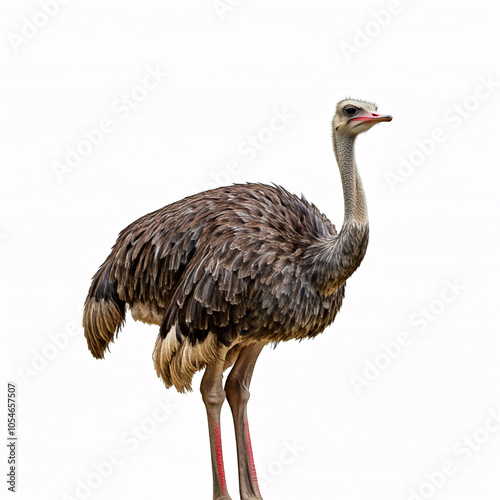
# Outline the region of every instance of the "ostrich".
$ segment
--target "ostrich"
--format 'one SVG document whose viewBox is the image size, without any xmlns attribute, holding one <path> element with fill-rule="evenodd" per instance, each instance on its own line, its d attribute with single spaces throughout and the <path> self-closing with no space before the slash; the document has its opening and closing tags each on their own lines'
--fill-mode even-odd
<svg viewBox="0 0 500 500">
<path fill-rule="evenodd" d="M 354 158 L 354 144 L 357 136 L 377 123 L 391 120 L 392 116 L 376 114 L 377 107 L 369 102 L 347 99 L 338 103 L 333 122 L 333 145 L 342 181 L 345 211 L 343 226 L 338 234 L 331 222 L 313 205 L 278 186 L 259 184 L 237 184 L 207 191 L 188 197 L 140 218 L 121 232 L 110 254 L 93 278 L 84 308 L 83 325 L 89 349 L 95 358 L 101 358 L 124 323 L 127 305 L 133 318 L 160 327 L 153 354 L 154 366 L 167 388 L 174 386 L 180 393 L 191 390 L 192 377 L 198 370 L 205 369 L 200 388 L 208 419 L 213 478 L 213 499 L 230 500 L 224 472 L 220 426 L 221 406 L 226 398 L 232 411 L 235 429 L 241 500 L 261 499 L 253 457 L 247 415 L 250 383 L 256 361 L 265 344 L 314 337 L 333 322 L 344 297 L 345 282 L 361 263 L 368 244 L 368 222 L 365 196 Z M 224 386 L 223 371 L 233 365 Z"/>
</svg>

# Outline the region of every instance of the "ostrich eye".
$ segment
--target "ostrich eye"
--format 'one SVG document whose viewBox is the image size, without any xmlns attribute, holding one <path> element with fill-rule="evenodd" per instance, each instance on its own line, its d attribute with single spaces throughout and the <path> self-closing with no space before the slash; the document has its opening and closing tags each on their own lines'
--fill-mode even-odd
<svg viewBox="0 0 500 500">
<path fill-rule="evenodd" d="M 357 108 L 353 106 L 346 106 L 348 107 L 344 108 L 344 111 L 346 115 L 351 117 L 353 116 L 358 112 L 358 108 Z"/>
</svg>

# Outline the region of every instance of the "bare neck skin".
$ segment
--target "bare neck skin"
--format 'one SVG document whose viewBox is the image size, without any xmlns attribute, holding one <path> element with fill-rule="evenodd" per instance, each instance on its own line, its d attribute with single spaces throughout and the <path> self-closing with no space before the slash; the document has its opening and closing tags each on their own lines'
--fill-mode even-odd
<svg viewBox="0 0 500 500">
<path fill-rule="evenodd" d="M 316 271 L 313 280 L 319 292 L 324 296 L 328 296 L 335 292 L 352 274 L 360 264 L 365 254 L 368 242 L 368 215 L 365 195 L 355 161 L 354 152 L 355 137 L 337 134 L 334 129 L 333 140 L 334 149 L 340 172 L 343 189 L 345 211 L 344 216 L 344 222 L 341 230 L 336 239 L 323 241 L 313 252 L 312 257 L 316 264 Z"/>
<path fill-rule="evenodd" d="M 340 172 L 342 182 L 344 199 L 344 228 L 351 221 L 363 226 L 368 225 L 368 215 L 365 195 L 357 167 L 355 162 L 354 149 L 355 137 L 339 134 L 334 131 L 333 138 L 333 145 Z"/>
</svg>

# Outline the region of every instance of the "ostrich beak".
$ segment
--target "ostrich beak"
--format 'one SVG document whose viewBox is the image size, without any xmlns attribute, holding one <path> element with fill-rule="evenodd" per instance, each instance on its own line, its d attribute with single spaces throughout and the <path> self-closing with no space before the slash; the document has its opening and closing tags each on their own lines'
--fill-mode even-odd
<svg viewBox="0 0 500 500">
<path fill-rule="evenodd" d="M 374 113 L 367 113 L 367 114 L 351 119 L 354 121 L 359 121 L 362 123 L 372 123 L 385 122 L 389 122 L 393 119 L 391 115 L 382 115 Z"/>
</svg>

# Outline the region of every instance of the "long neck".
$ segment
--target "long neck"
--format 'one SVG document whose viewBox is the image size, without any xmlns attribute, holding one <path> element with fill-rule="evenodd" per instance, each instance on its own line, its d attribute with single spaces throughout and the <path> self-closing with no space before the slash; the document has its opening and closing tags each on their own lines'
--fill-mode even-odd
<svg viewBox="0 0 500 500">
<path fill-rule="evenodd" d="M 345 211 L 342 229 L 336 238 L 324 240 L 320 245 L 313 250 L 312 257 L 314 261 L 314 281 L 319 291 L 324 295 L 329 296 L 342 285 L 357 268 L 360 264 L 365 254 L 368 242 L 368 216 L 365 196 L 362 184 L 356 165 L 354 155 L 354 138 L 338 135 L 334 131 L 333 140 L 334 148 L 340 172 L 343 189 Z"/>
<path fill-rule="evenodd" d="M 336 157 L 340 172 L 343 189 L 344 201 L 344 228 L 348 222 L 355 222 L 361 225 L 368 225 L 368 215 L 365 195 L 357 167 L 355 162 L 354 149 L 355 138 L 351 136 L 338 135 L 334 131 L 333 140 L 333 144 Z"/>
</svg>

